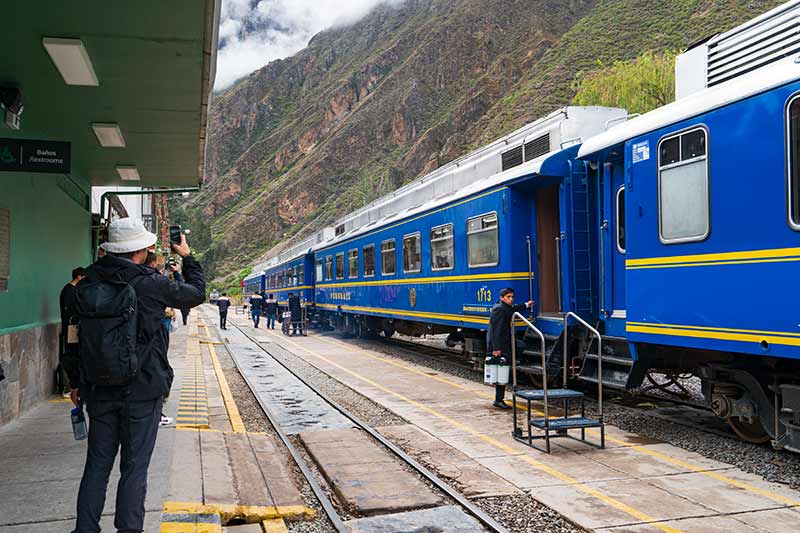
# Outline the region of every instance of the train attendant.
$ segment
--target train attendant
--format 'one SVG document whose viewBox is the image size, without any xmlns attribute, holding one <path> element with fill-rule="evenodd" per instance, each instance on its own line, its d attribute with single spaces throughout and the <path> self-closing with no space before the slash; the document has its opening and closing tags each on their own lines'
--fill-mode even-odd
<svg viewBox="0 0 800 533">
<path fill-rule="evenodd" d="M 502 358 L 506 361 L 499 364 L 509 364 L 511 359 L 511 351 L 513 339 L 511 335 L 511 321 L 515 312 L 520 312 L 533 307 L 533 301 L 529 301 L 524 304 L 514 305 L 514 290 L 510 288 L 503 288 L 500 293 L 500 299 L 493 307 L 491 311 L 490 325 L 487 331 L 487 350 L 494 358 Z M 496 394 L 493 406 L 502 409 L 511 409 L 504 402 L 505 384 L 496 384 Z"/>
<path fill-rule="evenodd" d="M 264 309 L 267 320 L 266 328 L 275 330 L 275 321 L 278 310 L 277 301 L 272 293 L 270 293 L 268 298 L 264 302 Z"/>
<path fill-rule="evenodd" d="M 260 320 L 261 311 L 262 309 L 263 297 L 261 293 L 254 293 L 250 298 L 251 311 L 251 315 L 255 328 L 258 328 Z"/>
</svg>

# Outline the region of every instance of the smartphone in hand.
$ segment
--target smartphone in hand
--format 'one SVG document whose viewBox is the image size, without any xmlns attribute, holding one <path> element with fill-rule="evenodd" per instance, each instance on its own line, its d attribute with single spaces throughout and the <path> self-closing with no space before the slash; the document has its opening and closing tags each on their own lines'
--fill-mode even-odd
<svg viewBox="0 0 800 533">
<path fill-rule="evenodd" d="M 169 226 L 170 243 L 178 245 L 181 243 L 181 237 L 182 231 L 181 226 L 177 225 Z"/>
</svg>

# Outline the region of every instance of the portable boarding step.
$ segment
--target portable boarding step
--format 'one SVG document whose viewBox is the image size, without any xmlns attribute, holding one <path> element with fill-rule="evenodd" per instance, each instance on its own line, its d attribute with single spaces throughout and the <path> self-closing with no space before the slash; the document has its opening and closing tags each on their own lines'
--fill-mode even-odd
<svg viewBox="0 0 800 533">
<path fill-rule="evenodd" d="M 568 434 L 569 430 L 581 429 L 580 440 L 588 445 L 595 445 L 585 440 L 585 429 L 590 428 L 599 428 L 601 440 L 599 447 L 604 449 L 604 424 L 602 418 L 590 418 L 585 415 L 585 393 L 569 389 L 525 389 L 513 391 L 514 404 L 513 408 L 514 428 L 513 435 L 515 439 L 537 449 L 541 449 L 533 445 L 534 440 L 544 439 L 545 447 L 543 451 L 551 453 L 550 438 L 561 437 L 576 438 Z M 516 403 L 517 398 L 527 401 L 527 432 L 519 424 Z M 531 416 L 534 401 L 545 402 L 543 406 L 545 417 L 535 418 Z M 549 417 L 549 402 L 558 402 L 559 406 L 563 412 L 563 417 Z M 574 400 L 580 400 L 580 416 L 570 416 L 570 402 Z M 534 435 L 532 429 L 543 431 L 543 435 Z"/>
<path fill-rule="evenodd" d="M 573 317 L 582 325 L 591 331 L 597 339 L 598 352 L 602 354 L 602 339 L 598 331 L 574 313 L 569 312 L 564 315 L 562 354 L 561 360 L 564 366 L 561 373 L 563 388 L 548 389 L 549 360 L 553 354 L 553 350 L 546 350 L 545 335 L 519 313 L 514 314 L 510 327 L 514 336 L 514 321 L 520 319 L 527 324 L 528 332 L 534 332 L 540 338 L 541 358 L 538 367 L 541 371 L 543 387 L 534 389 L 517 389 L 516 343 L 512 343 L 512 358 L 513 436 L 517 440 L 546 453 L 551 453 L 550 439 L 557 437 L 568 437 L 599 448 L 605 448 L 605 440 L 602 401 L 602 381 L 598 379 L 598 406 L 599 416 L 595 418 L 587 417 L 585 410 L 585 393 L 566 388 L 567 370 L 568 320 Z M 600 442 L 599 446 L 585 440 L 587 428 L 600 428 Z M 518 399 L 526 401 L 526 428 L 520 426 L 517 403 Z M 533 401 L 542 403 L 543 417 L 533 417 Z M 562 411 L 561 416 L 550 417 L 551 402 L 558 404 Z M 603 370 L 604 354 L 596 357 L 598 373 L 605 375 Z M 571 403 L 580 401 L 580 409 L 575 415 L 571 414 Z M 542 439 L 546 442 L 543 450 L 534 445 L 532 441 Z M 570 434 L 569 430 L 581 430 L 580 440 Z M 533 435 L 533 429 L 544 433 Z"/>
</svg>

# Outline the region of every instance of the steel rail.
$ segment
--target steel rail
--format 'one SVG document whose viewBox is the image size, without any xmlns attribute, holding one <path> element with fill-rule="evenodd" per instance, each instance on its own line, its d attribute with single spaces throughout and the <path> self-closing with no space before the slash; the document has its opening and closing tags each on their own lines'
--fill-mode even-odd
<svg viewBox="0 0 800 533">
<path fill-rule="evenodd" d="M 252 383 L 242 371 L 238 362 L 225 341 L 223 346 L 250 390 L 264 412 L 275 431 L 306 479 L 313 492 L 319 501 L 326 515 L 338 533 L 349 533 L 349 530 L 341 518 L 327 495 L 319 484 L 301 456 L 279 424 L 277 419 L 263 400 L 256 392 Z M 234 324 L 231 324 L 258 345 L 261 346 Z"/>
<path fill-rule="evenodd" d="M 246 337 L 307 387 L 344 416 L 370 435 L 391 451 L 399 458 L 419 473 L 440 490 L 454 500 L 470 514 L 495 533 L 509 533 L 507 529 L 486 513 L 467 499 L 464 495 L 453 489 L 433 473 L 375 430 L 328 396 L 318 390 L 280 360 L 272 354 L 250 335 L 237 325 L 232 324 Z M 245 378 L 254 395 L 264 408 L 262 401 L 255 392 L 249 381 Z M 234 363 L 238 365 L 231 353 Z"/>
</svg>

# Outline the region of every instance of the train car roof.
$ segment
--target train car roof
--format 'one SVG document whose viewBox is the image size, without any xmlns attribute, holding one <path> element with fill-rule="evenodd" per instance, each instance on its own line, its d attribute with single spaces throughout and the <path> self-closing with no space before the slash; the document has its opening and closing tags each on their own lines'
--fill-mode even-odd
<svg viewBox="0 0 800 533">
<path fill-rule="evenodd" d="M 702 90 L 611 128 L 605 132 L 587 139 L 582 145 L 577 156 L 583 158 L 642 135 L 760 93 L 785 84 L 800 78 L 800 64 L 796 53 L 786 58 L 722 84 Z"/>
<path fill-rule="evenodd" d="M 401 221 L 469 197 L 496 187 L 538 175 L 547 176 L 562 175 L 567 161 L 576 157 L 579 145 L 574 145 L 555 152 L 549 153 L 509 169 L 478 180 L 459 190 L 438 198 L 434 198 L 415 207 L 407 209 L 330 239 L 313 247 L 312 251 L 318 251 L 326 249 L 337 244 Z"/>
</svg>

